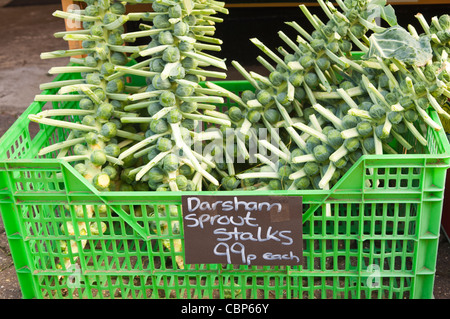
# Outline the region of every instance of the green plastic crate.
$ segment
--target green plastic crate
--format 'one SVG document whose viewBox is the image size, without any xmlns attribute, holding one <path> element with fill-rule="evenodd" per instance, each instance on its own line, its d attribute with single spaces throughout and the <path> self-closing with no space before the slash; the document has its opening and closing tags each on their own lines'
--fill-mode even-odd
<svg viewBox="0 0 450 319">
<path fill-rule="evenodd" d="M 432 298 L 446 171 L 450 161 L 450 147 L 444 132 L 428 131 L 428 148 L 420 150 L 422 154 L 372 156 L 362 156 L 330 191 L 264 191 L 257 194 L 271 195 L 303 196 L 303 261 L 301 266 L 248 266 L 224 264 L 204 264 L 188 265 L 183 269 L 178 269 L 175 259 L 184 256 L 183 230 L 172 231 L 172 221 L 182 223 L 181 208 L 181 192 L 99 192 L 86 182 L 68 163 L 50 157 L 38 158 L 36 153 L 44 146 L 63 140 L 68 133 L 65 129 L 41 126 L 37 136 L 31 137 L 28 115 L 38 113 L 45 104 L 34 102 L 0 140 L 0 208 L 17 274 L 24 298 L 310 298 Z M 75 226 L 75 236 L 63 235 L 60 229 L 69 222 L 105 222 L 109 229 L 104 235 L 81 234 Z M 77 217 L 74 210 L 77 205 L 92 205 L 97 213 L 94 218 Z M 250 87 L 249 83 L 223 81 L 217 83 L 237 93 Z M 79 249 L 63 255 L 59 244 L 61 240 L 74 242 Z M 170 205 L 177 205 L 177 214 L 147 214 L 153 209 L 159 208 L 168 211 Z M 249 193 L 236 192 L 202 192 L 202 195 L 245 195 Z M 65 257 L 70 257 L 71 267 L 57 267 L 58 261 Z M 75 102 L 65 102 L 52 107 L 73 107 Z M 76 75 L 60 75 L 56 80 L 66 80 Z M 181 241 L 182 249 L 175 252 L 174 244 Z M 169 231 L 166 235 L 160 228 L 169 224 Z M 432 119 L 439 121 L 436 113 L 431 112 Z M 170 243 L 171 249 L 166 249 L 162 242 Z M 325 206 L 331 210 L 331 214 L 325 214 Z M 50 90 L 42 94 L 55 94 Z M 98 213 L 106 207 L 104 215 Z"/>
</svg>

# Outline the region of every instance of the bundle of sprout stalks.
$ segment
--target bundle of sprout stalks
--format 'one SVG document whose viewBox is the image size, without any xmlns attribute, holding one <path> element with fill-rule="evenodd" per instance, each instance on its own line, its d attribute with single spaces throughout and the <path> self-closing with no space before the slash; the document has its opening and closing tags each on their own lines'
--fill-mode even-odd
<svg viewBox="0 0 450 319">
<path fill-rule="evenodd" d="M 65 141 L 46 147 L 38 153 L 42 156 L 56 151 L 58 158 L 72 163 L 77 171 L 100 191 L 161 190 L 177 191 L 197 189 L 203 180 L 218 186 L 220 182 L 210 174 L 207 169 L 212 163 L 194 150 L 191 138 L 201 142 L 204 138 L 197 138 L 196 127 L 202 123 L 229 125 L 228 121 L 207 112 L 216 110 L 214 104 L 223 103 L 223 97 L 199 91 L 199 83 L 209 77 L 224 79 L 227 75 L 223 72 L 204 70 L 210 66 L 227 70 L 223 60 L 203 51 L 220 51 L 221 40 L 214 37 L 216 23 L 223 19 L 213 16 L 219 13 L 227 13 L 223 3 L 214 0 L 200 1 L 183 0 L 129 1 L 99 0 L 86 0 L 86 9 L 70 12 L 55 11 L 54 16 L 82 22 L 83 30 L 62 32 L 55 35 L 69 41 L 82 41 L 82 49 L 62 50 L 41 54 L 42 59 L 71 57 L 72 66 L 52 67 L 49 73 L 81 73 L 82 79 L 41 84 L 41 89 L 60 88 L 57 95 L 38 95 L 35 100 L 57 102 L 78 101 L 78 107 L 46 110 L 29 117 L 32 121 L 65 129 L 70 132 Z M 104 233 L 107 229 L 104 223 L 78 223 L 78 232 L 82 235 Z M 79 217 L 106 214 L 106 207 L 95 208 L 88 205 L 75 207 L 75 212 Z M 136 3 L 151 3 L 153 12 L 126 13 L 126 6 Z M 143 87 L 127 86 L 126 75 L 144 76 L 147 84 Z M 126 21 L 142 21 L 139 31 L 125 32 Z M 64 233 L 74 235 L 76 226 L 66 222 L 60 227 Z M 149 45 L 133 45 L 137 38 L 149 38 Z M 79 250 L 75 241 L 70 241 L 72 254 Z M 68 242 L 61 242 L 62 251 L 68 252 Z M 170 206 L 170 213 L 177 214 L 176 206 Z M 181 242 L 175 241 L 175 250 L 181 249 Z M 67 258 L 65 262 L 66 268 L 70 262 Z M 181 258 L 178 266 L 183 267 Z"/>
<path fill-rule="evenodd" d="M 255 38 L 250 40 L 265 54 L 256 58 L 267 70 L 268 76 L 246 71 L 236 60 L 233 65 L 254 88 L 243 92 L 236 101 L 238 105 L 230 108 L 226 113 L 231 120 L 236 136 L 241 135 L 235 154 L 242 154 L 256 143 L 260 147 L 252 154 L 256 159 L 221 185 L 221 189 L 274 190 L 330 189 L 363 154 L 395 154 L 407 152 L 419 152 L 417 145 L 427 146 L 427 128 L 442 130 L 441 126 L 430 117 L 428 111 L 433 108 L 443 119 L 450 119 L 450 115 L 442 109 L 450 95 L 449 62 L 448 58 L 450 34 L 449 15 L 433 18 L 429 25 L 420 13 L 416 16 L 424 32 L 420 32 L 410 25 L 405 29 L 398 25 L 394 10 L 383 1 L 373 0 L 338 0 L 336 7 L 331 2 L 317 1 L 329 20 L 321 20 L 303 5 L 299 7 L 314 29 L 310 34 L 296 22 L 285 22 L 299 34 L 293 40 L 280 30 L 278 34 L 285 45 L 272 50 Z M 258 133 L 262 128 L 270 138 L 259 138 Z M 359 57 L 354 54 L 360 50 Z"/>
<path fill-rule="evenodd" d="M 220 50 L 221 40 L 214 37 L 215 25 L 223 20 L 215 14 L 228 14 L 223 2 L 212 0 L 86 0 L 85 10 L 70 12 L 55 11 L 55 16 L 82 22 L 84 30 L 56 33 L 68 41 L 82 41 L 82 49 L 45 52 L 41 58 L 71 57 L 72 65 L 52 68 L 49 73 L 81 73 L 82 79 L 42 84 L 41 89 L 60 88 L 57 95 L 38 95 L 35 100 L 56 102 L 77 101 L 77 107 L 46 110 L 29 118 L 33 121 L 66 129 L 68 133 L 66 140 L 42 149 L 38 155 L 52 154 L 73 164 L 75 169 L 100 191 L 131 191 L 277 190 L 330 189 L 363 154 L 392 154 L 415 151 L 417 144 L 427 145 L 427 127 L 438 131 L 442 128 L 429 116 L 428 109 L 434 109 L 443 118 L 449 118 L 443 107 L 450 96 L 448 60 L 450 33 L 450 18 L 447 14 L 427 22 L 420 14 L 416 16 L 423 31 L 399 26 L 393 8 L 381 0 L 336 0 L 337 5 L 321 0 L 317 1 L 329 20 L 322 21 L 301 4 L 300 9 L 315 29 L 310 34 L 296 22 L 287 22 L 298 34 L 293 40 L 280 30 L 277 34 L 286 45 L 273 51 L 257 39 L 250 39 L 265 55 L 256 58 L 268 71 L 268 76 L 246 71 L 236 60 L 231 63 L 253 87 L 238 94 L 226 90 L 208 78 L 225 79 L 227 67 L 224 60 L 213 55 Z M 69 222 L 60 226 L 65 234 L 77 233 L 92 235 L 107 232 L 106 224 L 96 222 L 73 225 Z M 91 217 L 108 213 L 106 207 L 79 206 L 71 213 Z M 152 12 L 126 13 L 125 4 L 152 3 Z M 127 85 L 126 75 L 144 76 L 147 85 L 140 87 Z M 169 204 L 169 212 L 148 206 L 151 214 L 179 214 L 176 206 Z M 75 241 L 61 242 L 61 250 L 75 253 L 79 250 Z M 127 21 L 141 21 L 140 31 L 125 31 Z M 167 240 L 165 247 L 181 252 L 181 240 L 173 240 L 173 248 Z M 223 110 L 220 106 L 227 99 L 234 101 L 235 105 Z M 150 40 L 148 45 L 135 45 L 137 38 Z M 175 221 L 171 227 L 160 225 L 167 231 L 180 229 Z M 177 255 L 177 267 L 184 268 L 183 259 Z M 361 51 L 361 58 L 356 58 L 355 51 Z"/>
</svg>

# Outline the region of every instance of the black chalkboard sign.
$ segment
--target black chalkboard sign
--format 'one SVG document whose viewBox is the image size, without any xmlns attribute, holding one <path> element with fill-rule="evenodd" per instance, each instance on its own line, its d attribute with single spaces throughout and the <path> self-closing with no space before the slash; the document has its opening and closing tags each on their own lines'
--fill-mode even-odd
<svg viewBox="0 0 450 319">
<path fill-rule="evenodd" d="M 185 243 L 185 263 L 190 264 L 208 264 L 212 263 L 244 265 L 296 265 L 301 264 L 302 256 L 302 198 L 290 196 L 222 196 L 204 195 L 196 196 L 183 195 L 182 200 L 184 239 Z"/>
</svg>

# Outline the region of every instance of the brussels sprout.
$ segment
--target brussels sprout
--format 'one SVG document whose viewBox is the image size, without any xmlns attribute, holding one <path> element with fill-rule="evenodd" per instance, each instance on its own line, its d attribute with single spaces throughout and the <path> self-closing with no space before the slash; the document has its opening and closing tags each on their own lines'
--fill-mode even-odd
<svg viewBox="0 0 450 319">
<path fill-rule="evenodd" d="M 136 173 L 134 173 L 132 168 L 130 167 L 122 170 L 120 176 L 120 180 L 127 184 L 131 184 L 133 183 L 135 179 Z"/>
<path fill-rule="evenodd" d="M 323 71 L 328 70 L 330 68 L 331 64 L 329 59 L 325 57 L 318 58 L 316 63 L 319 68 Z"/>
<path fill-rule="evenodd" d="M 309 55 L 305 55 L 300 58 L 300 61 L 299 61 L 303 68 L 307 69 L 308 68 L 312 67 L 314 64 L 314 59 Z"/>
<path fill-rule="evenodd" d="M 124 5 L 123 4 L 119 2 L 116 2 L 112 4 L 110 8 L 111 12 L 117 15 L 122 15 L 126 13 L 126 9 Z"/>
<path fill-rule="evenodd" d="M 386 110 L 383 106 L 376 104 L 370 108 L 369 113 L 372 118 L 376 120 L 380 120 L 383 119 L 386 114 Z"/>
<path fill-rule="evenodd" d="M 184 164 L 179 167 L 179 174 L 183 175 L 187 177 L 191 177 L 194 173 L 194 170 L 188 165 Z"/>
<path fill-rule="evenodd" d="M 106 88 L 106 92 L 109 93 L 119 93 L 123 91 L 125 86 L 125 83 L 123 78 L 119 78 L 108 82 Z"/>
<path fill-rule="evenodd" d="M 280 92 L 276 97 L 277 101 L 284 106 L 286 106 L 290 103 L 289 98 L 287 92 Z"/>
<path fill-rule="evenodd" d="M 294 72 L 289 75 L 289 82 L 295 87 L 299 87 L 303 81 L 303 74 L 299 72 Z"/>
<path fill-rule="evenodd" d="M 174 39 L 172 33 L 173 32 L 167 31 L 162 31 L 158 36 L 158 42 L 161 44 L 172 44 L 174 43 Z"/>
<path fill-rule="evenodd" d="M 264 117 L 268 122 L 272 124 L 276 123 L 280 120 L 281 116 L 278 110 L 270 108 L 264 112 Z"/>
<path fill-rule="evenodd" d="M 191 180 L 187 180 L 187 184 L 184 190 L 185 191 L 195 191 L 196 189 L 196 187 L 195 183 Z"/>
<path fill-rule="evenodd" d="M 315 52 L 318 52 L 324 49 L 326 44 L 324 40 L 320 38 L 318 39 L 313 39 L 310 43 L 311 46 Z"/>
<path fill-rule="evenodd" d="M 222 178 L 221 182 L 222 186 L 225 190 L 232 190 L 236 188 L 239 184 L 239 180 L 238 182 L 235 177 L 231 176 L 227 176 L 223 178 Z"/>
<path fill-rule="evenodd" d="M 344 143 L 345 148 L 350 152 L 354 152 L 355 151 L 360 147 L 360 143 L 358 138 L 352 138 L 345 140 Z"/>
<path fill-rule="evenodd" d="M 283 188 L 283 187 L 280 180 L 275 179 L 271 179 L 273 180 L 270 180 L 268 184 L 268 188 L 271 190 L 282 190 Z"/>
<path fill-rule="evenodd" d="M 94 144 L 98 143 L 98 135 L 96 133 L 92 132 L 88 132 L 85 136 L 85 138 L 86 142 L 90 145 L 94 145 Z"/>
<path fill-rule="evenodd" d="M 410 109 L 404 112 L 404 118 L 409 122 L 413 123 L 418 119 L 418 115 L 416 111 L 412 109 Z"/>
<path fill-rule="evenodd" d="M 319 173 L 319 165 L 315 162 L 307 162 L 304 166 L 304 170 L 307 176 L 313 176 Z"/>
<path fill-rule="evenodd" d="M 147 110 L 147 111 L 150 116 L 156 115 L 155 114 L 160 111 L 163 107 L 159 102 L 152 102 L 148 105 Z"/>
<path fill-rule="evenodd" d="M 101 67 L 100 72 L 102 75 L 106 76 L 110 75 L 114 73 L 114 68 L 115 68 L 114 64 L 113 64 L 109 62 L 104 62 Z"/>
<path fill-rule="evenodd" d="M 106 163 L 106 155 L 104 151 L 100 150 L 95 150 L 91 153 L 90 158 L 91 162 L 95 165 L 96 165 L 100 166 Z"/>
<path fill-rule="evenodd" d="M 104 16 L 103 20 L 103 24 L 109 24 L 113 22 L 117 19 L 117 15 L 116 15 L 112 13 L 106 13 Z"/>
<path fill-rule="evenodd" d="M 342 124 L 345 129 L 350 129 L 356 127 L 359 121 L 357 117 L 352 115 L 346 114 L 342 119 Z"/>
<path fill-rule="evenodd" d="M 173 109 L 171 110 L 170 110 L 166 117 L 168 123 L 177 123 L 181 121 L 183 117 L 182 116 L 178 109 Z"/>
<path fill-rule="evenodd" d="M 189 57 L 186 57 L 182 59 L 181 64 L 184 68 L 188 69 L 192 69 L 197 67 L 198 63 L 197 61 Z"/>
<path fill-rule="evenodd" d="M 116 32 L 111 32 L 108 36 L 108 44 L 113 45 L 122 45 L 124 42 L 123 38 L 122 38 L 120 33 Z"/>
<path fill-rule="evenodd" d="M 414 107 L 414 103 L 409 96 L 403 96 L 405 97 L 400 97 L 399 102 L 402 107 L 406 109 L 408 109 Z"/>
<path fill-rule="evenodd" d="M 170 91 L 164 91 L 160 94 L 159 98 L 159 102 L 162 106 L 166 107 L 170 107 L 175 105 L 176 103 L 176 98 L 175 94 Z"/>
<path fill-rule="evenodd" d="M 290 156 L 290 160 L 291 164 L 293 162 L 293 158 L 303 155 L 305 155 L 305 153 L 302 149 L 298 148 L 294 148 L 291 152 Z"/>
<path fill-rule="evenodd" d="M 168 138 L 164 137 L 160 137 L 157 141 L 157 149 L 162 152 L 170 150 L 173 146 L 172 141 Z"/>
<path fill-rule="evenodd" d="M 150 161 L 155 158 L 155 156 L 159 154 L 161 152 L 157 150 L 159 149 L 153 148 L 147 153 L 147 159 Z"/>
<path fill-rule="evenodd" d="M 96 122 L 96 118 L 94 116 L 90 115 L 85 115 L 87 116 L 84 116 L 81 122 L 84 125 L 91 126 L 95 126 Z"/>
<path fill-rule="evenodd" d="M 368 101 L 365 101 L 361 103 L 358 106 L 358 108 L 364 111 L 369 111 L 370 109 L 373 105 L 373 103 Z"/>
<path fill-rule="evenodd" d="M 117 132 L 117 128 L 116 124 L 111 122 L 106 122 L 108 123 L 103 124 L 100 131 L 100 134 L 106 138 L 108 138 L 108 139 L 113 137 L 116 136 Z"/>
<path fill-rule="evenodd" d="M 93 5 L 89 5 L 84 9 L 84 13 L 86 16 L 90 16 L 94 17 L 99 15 L 99 10 L 97 6 Z"/>
<path fill-rule="evenodd" d="M 244 103 L 248 103 L 247 102 L 256 98 L 256 96 L 254 92 L 250 90 L 244 90 L 241 94 L 241 98 Z"/>
<path fill-rule="evenodd" d="M 306 93 L 304 89 L 301 87 L 296 87 L 294 92 L 294 96 L 297 100 L 301 101 L 306 97 Z"/>
<path fill-rule="evenodd" d="M 401 113 L 399 112 L 392 111 L 388 113 L 388 117 L 389 121 L 393 124 L 397 124 L 401 122 L 403 118 Z"/>
<path fill-rule="evenodd" d="M 153 11 L 158 12 L 168 12 L 168 7 L 166 5 L 156 2 L 152 2 L 152 7 Z"/>
<path fill-rule="evenodd" d="M 114 108 L 110 103 L 103 103 L 98 107 L 97 111 L 97 115 L 96 113 L 98 119 L 101 120 L 105 121 L 109 120 L 112 115 Z"/>
<path fill-rule="evenodd" d="M 297 179 L 294 181 L 294 185 L 295 185 L 297 189 L 304 190 L 302 189 L 307 189 L 311 186 L 310 178 L 305 176 L 304 177 Z"/>
<path fill-rule="evenodd" d="M 429 107 L 430 103 L 426 97 L 422 97 L 417 100 L 417 105 L 423 109 L 425 110 Z"/>
<path fill-rule="evenodd" d="M 185 52 L 192 51 L 194 47 L 193 43 L 192 43 L 188 41 L 183 40 L 178 43 L 178 48 L 181 52 Z"/>
<path fill-rule="evenodd" d="M 355 37 L 359 39 L 363 37 L 364 36 L 366 32 L 366 28 L 360 24 L 356 23 L 357 24 L 353 24 L 350 28 L 350 31 Z"/>
<path fill-rule="evenodd" d="M 339 46 L 341 50 L 342 51 L 346 53 L 350 53 L 352 49 L 352 42 L 351 42 L 347 40 L 343 40 L 339 42 Z"/>
<path fill-rule="evenodd" d="M 91 41 L 86 40 L 82 41 L 82 48 L 89 49 L 94 48 L 96 44 L 95 41 Z"/>
<path fill-rule="evenodd" d="M 181 122 L 181 126 L 191 131 L 192 131 L 196 128 L 197 124 L 197 122 L 195 120 L 191 119 L 183 119 Z"/>
<path fill-rule="evenodd" d="M 337 53 L 339 51 L 340 47 L 338 42 L 336 41 L 332 41 L 327 44 L 327 49 L 333 53 Z"/>
<path fill-rule="evenodd" d="M 176 89 L 175 93 L 177 96 L 181 96 L 183 97 L 192 95 L 194 92 L 194 88 L 190 85 L 178 85 Z"/>
<path fill-rule="evenodd" d="M 90 110 L 94 109 L 94 104 L 91 99 L 87 98 L 84 98 L 80 100 L 79 105 L 80 109 L 86 110 Z"/>
<path fill-rule="evenodd" d="M 317 137 L 313 136 L 309 136 L 307 140 L 306 141 L 306 149 L 308 153 L 313 153 L 313 150 L 316 146 L 321 144 L 321 142 Z"/>
<path fill-rule="evenodd" d="M 361 150 L 358 149 L 353 152 L 349 153 L 349 155 L 348 155 L 350 160 L 354 162 L 355 162 L 363 155 L 361 151 Z"/>
<path fill-rule="evenodd" d="M 362 137 L 366 137 L 370 135 L 373 131 L 372 125 L 367 121 L 360 121 L 356 126 L 356 128 L 358 132 Z"/>
<path fill-rule="evenodd" d="M 74 167 L 74 169 L 80 173 L 81 175 L 85 175 L 87 171 L 87 168 L 85 164 L 81 163 L 77 163 Z"/>
<path fill-rule="evenodd" d="M 191 82 L 198 83 L 200 80 L 198 76 L 193 74 L 186 74 L 184 79 Z"/>
<path fill-rule="evenodd" d="M 284 57 L 284 61 L 286 64 L 290 62 L 297 61 L 297 56 L 294 54 L 286 54 Z"/>
<path fill-rule="evenodd" d="M 93 68 L 97 67 L 98 62 L 97 59 L 92 56 L 87 56 L 84 60 L 86 66 L 91 67 L 95 67 Z"/>
<path fill-rule="evenodd" d="M 106 173 L 110 178 L 111 180 L 115 179 L 118 175 L 118 172 L 116 168 L 110 165 L 108 165 L 102 169 L 102 173 Z"/>
<path fill-rule="evenodd" d="M 232 106 L 228 111 L 228 115 L 232 121 L 237 122 L 239 122 L 243 117 L 243 116 L 242 112 L 240 108 L 235 106 Z"/>
<path fill-rule="evenodd" d="M 381 88 L 388 88 L 389 86 L 389 81 L 390 81 L 387 75 L 386 74 L 382 74 L 378 76 L 378 86 Z"/>
<path fill-rule="evenodd" d="M 96 188 L 100 190 L 104 190 L 108 188 L 110 185 L 110 176 L 106 173 L 101 172 L 101 173 L 98 174 L 94 176 L 93 180 L 93 184 Z"/>
<path fill-rule="evenodd" d="M 312 88 L 313 88 L 317 87 L 319 83 L 319 79 L 316 73 L 312 72 L 308 72 L 305 76 L 305 82 Z"/>
<path fill-rule="evenodd" d="M 270 93 L 265 90 L 261 90 L 256 94 L 256 98 L 260 104 L 261 103 L 263 105 L 267 105 L 272 99 L 272 97 Z"/>
<path fill-rule="evenodd" d="M 82 23 L 83 29 L 88 30 L 92 27 L 93 27 L 95 22 L 91 21 L 83 21 Z"/>
<path fill-rule="evenodd" d="M 324 145 L 317 145 L 313 150 L 313 154 L 317 161 L 320 162 L 324 162 L 328 160 L 330 156 L 330 154 L 327 149 Z"/>
<path fill-rule="evenodd" d="M 259 121 L 261 118 L 261 112 L 257 110 L 252 110 L 247 113 L 247 118 L 251 123 L 255 123 Z"/>
<path fill-rule="evenodd" d="M 128 63 L 128 59 L 124 53 L 120 52 L 115 52 L 111 54 L 111 62 L 116 65 L 125 65 Z"/>
<path fill-rule="evenodd" d="M 155 72 L 162 72 L 166 63 L 160 58 L 155 58 L 150 61 L 149 66 L 150 71 Z"/>
<path fill-rule="evenodd" d="M 277 71 L 274 71 L 269 74 L 269 79 L 272 83 L 274 86 L 278 86 L 282 84 L 285 80 L 285 79 L 284 75 Z"/>
<path fill-rule="evenodd" d="M 331 146 L 337 149 L 338 148 L 341 146 L 344 141 L 339 130 L 333 129 L 329 131 L 327 135 L 327 139 Z"/>
<path fill-rule="evenodd" d="M 180 21 L 174 25 L 174 31 L 173 31 L 175 36 L 184 36 L 188 34 L 189 30 L 189 25 L 186 23 L 182 21 Z"/>
<path fill-rule="evenodd" d="M 106 99 L 106 94 L 104 90 L 100 88 L 94 90 L 94 94 L 99 98 L 97 99 L 104 100 Z"/>
<path fill-rule="evenodd" d="M 101 83 L 101 78 L 99 73 L 91 73 L 86 75 L 86 83 L 94 85 L 100 85 Z"/>
<path fill-rule="evenodd" d="M 87 154 L 88 151 L 85 145 L 81 144 L 76 144 L 75 146 L 74 144 L 73 151 L 75 155 L 83 155 Z"/>
<path fill-rule="evenodd" d="M 172 172 L 177 170 L 180 164 L 178 156 L 177 156 L 174 154 L 167 154 L 163 161 L 163 166 L 164 171 L 168 172 Z"/>
<path fill-rule="evenodd" d="M 188 15 L 182 18 L 183 22 L 187 23 L 189 26 L 193 26 L 196 25 L 197 21 L 198 21 L 196 17 L 197 16 L 192 15 Z M 199 17 L 201 17 L 200 15 Z"/>
<path fill-rule="evenodd" d="M 334 127 L 330 125 L 325 126 L 322 130 L 322 133 L 326 135 L 328 135 L 329 132 L 334 129 Z M 334 113 L 333 111 L 335 110 L 331 107 L 327 107 L 325 108 L 330 109 L 330 111 Z"/>
<path fill-rule="evenodd" d="M 157 134 L 166 132 L 168 130 L 168 126 L 166 120 L 162 119 L 158 119 L 158 120 L 155 119 L 150 122 L 150 129 Z"/>
<path fill-rule="evenodd" d="M 282 181 L 286 181 L 289 177 L 289 176 L 292 172 L 292 170 L 290 166 L 288 165 L 283 165 L 279 167 L 278 172 L 279 175 Z"/>
<path fill-rule="evenodd" d="M 182 15 L 182 10 L 180 5 L 178 4 L 176 4 L 169 7 L 168 12 L 169 17 L 172 18 L 180 18 Z"/>
<path fill-rule="evenodd" d="M 169 16 L 165 14 L 159 14 L 153 19 L 153 23 L 154 27 L 158 29 L 163 29 L 168 28 L 172 25 L 171 24 L 169 20 Z"/>
<path fill-rule="evenodd" d="M 122 184 L 124 183 L 120 184 L 120 189 L 118 189 L 122 192 L 129 192 L 134 191 L 134 189 L 132 185 L 128 184 Z"/>
<path fill-rule="evenodd" d="M 176 182 L 177 187 L 181 190 L 185 190 L 188 185 L 188 179 L 183 175 L 178 175 L 175 180 Z"/>
<path fill-rule="evenodd" d="M 345 167 L 347 164 L 347 160 L 344 156 L 342 157 L 338 160 L 333 163 L 334 164 L 336 168 L 340 169 Z"/>
<path fill-rule="evenodd" d="M 195 102 L 183 102 L 180 106 L 180 110 L 185 113 L 191 113 L 197 110 L 197 108 L 198 104 Z"/>
<path fill-rule="evenodd" d="M 106 146 L 105 146 L 104 150 L 105 154 L 113 157 L 117 157 L 120 155 L 121 151 L 119 146 L 115 143 L 111 143 Z"/>
<path fill-rule="evenodd" d="M 150 170 L 147 174 L 149 178 L 149 182 L 157 183 L 161 183 L 165 177 L 165 174 L 163 170 L 158 167 L 154 167 L 150 169 Z"/>
<path fill-rule="evenodd" d="M 449 30 L 450 28 L 450 15 L 446 14 L 442 15 L 438 18 L 438 21 L 440 25 L 443 30 Z"/>
<path fill-rule="evenodd" d="M 155 89 L 160 90 L 166 90 L 170 89 L 172 85 L 170 81 L 168 79 L 164 79 L 159 75 L 155 75 L 152 80 L 152 84 Z"/>
</svg>

